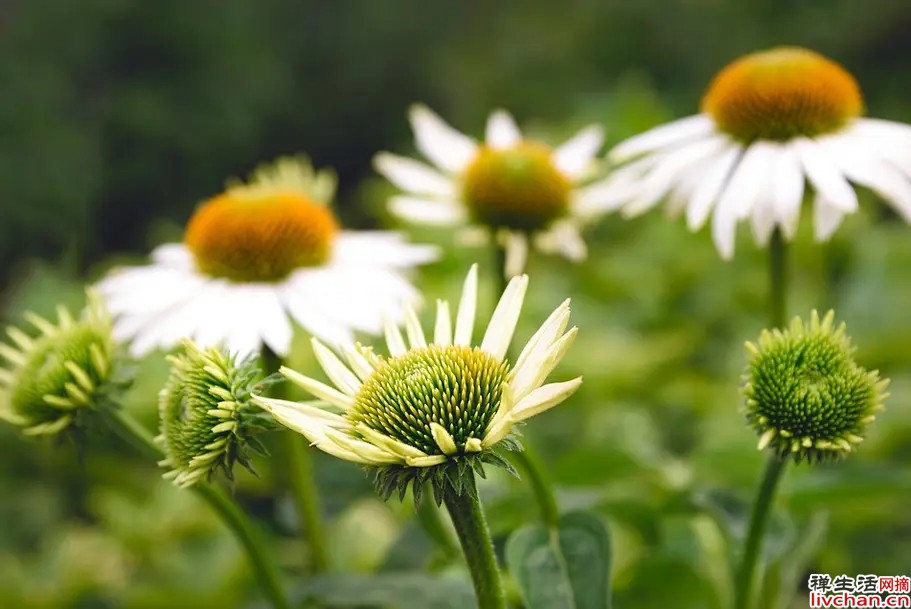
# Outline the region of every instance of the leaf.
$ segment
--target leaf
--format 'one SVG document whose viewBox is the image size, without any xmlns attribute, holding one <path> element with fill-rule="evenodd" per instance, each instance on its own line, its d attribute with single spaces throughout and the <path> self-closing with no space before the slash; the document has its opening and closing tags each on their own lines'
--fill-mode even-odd
<svg viewBox="0 0 911 609">
<path fill-rule="evenodd" d="M 607 609 L 611 606 L 609 581 L 611 555 L 609 534 L 601 519 L 588 513 L 576 512 L 561 517 L 557 531 L 551 531 L 540 525 L 527 526 L 515 532 L 506 543 L 506 563 L 517 582 L 528 609 Z"/>
<path fill-rule="evenodd" d="M 792 605 L 796 591 L 802 589 L 800 579 L 805 576 L 809 565 L 823 545 L 828 527 L 828 515 L 824 512 L 817 512 L 795 535 L 793 541 L 787 549 L 769 563 L 763 582 L 761 598 L 767 599 L 773 609 L 786 609 Z"/>
</svg>

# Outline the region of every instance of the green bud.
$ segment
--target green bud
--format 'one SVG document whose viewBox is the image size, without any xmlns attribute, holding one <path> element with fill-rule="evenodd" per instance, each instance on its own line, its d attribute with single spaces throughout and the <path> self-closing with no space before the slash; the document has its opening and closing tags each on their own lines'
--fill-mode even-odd
<svg viewBox="0 0 911 609">
<path fill-rule="evenodd" d="M 759 435 L 759 449 L 771 448 L 782 458 L 790 456 L 796 461 L 814 462 L 841 457 L 852 451 L 863 440 L 868 426 L 875 418 L 875 413 L 882 409 L 888 380 L 880 378 L 877 371 L 868 371 L 857 364 L 853 358 L 855 350 L 845 332 L 845 324 L 834 326 L 834 314 L 831 310 L 822 320 L 814 310 L 808 325 L 796 317 L 786 330 L 763 331 L 757 344 L 746 343 L 749 359 L 745 380 L 744 393 L 746 400 L 747 420 Z"/>
</svg>

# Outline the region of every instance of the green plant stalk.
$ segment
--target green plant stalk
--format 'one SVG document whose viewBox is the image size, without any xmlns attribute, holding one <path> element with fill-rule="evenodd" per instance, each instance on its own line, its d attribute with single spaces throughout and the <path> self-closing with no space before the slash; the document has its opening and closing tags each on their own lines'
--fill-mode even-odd
<svg viewBox="0 0 911 609">
<path fill-rule="evenodd" d="M 311 566 L 313 571 L 317 573 L 326 571 L 329 564 L 327 547 L 324 532 L 319 489 L 316 483 L 313 464 L 310 452 L 304 438 L 291 430 L 283 430 L 279 435 L 288 470 L 288 486 L 297 510 L 301 529 L 308 545 Z M 262 350 L 262 361 L 267 375 L 278 371 L 282 364 L 280 358 L 267 348 Z M 272 397 L 285 398 L 282 383 L 272 387 Z"/>
<path fill-rule="evenodd" d="M 257 531 L 243 512 L 220 490 L 208 484 L 200 483 L 191 487 L 193 492 L 207 503 L 216 512 L 244 549 L 252 566 L 259 585 L 275 609 L 291 609 L 291 605 L 281 581 L 281 576 L 278 568 Z M 108 413 L 108 421 L 115 432 L 145 455 L 157 460 L 164 456 L 162 449 L 155 442 L 151 434 L 134 419 L 121 409 L 110 409 Z"/>
<path fill-rule="evenodd" d="M 769 456 L 763 479 L 758 491 L 752 510 L 748 533 L 735 583 L 735 600 L 734 609 L 751 609 L 753 592 L 756 577 L 756 572 L 766 527 L 777 487 L 787 463 L 787 459 L 781 459 L 774 453 Z"/>
<path fill-rule="evenodd" d="M 551 483 L 544 470 L 543 466 L 526 439 L 523 443 L 524 451 L 510 453 L 511 459 L 516 467 L 530 484 L 543 521 L 551 529 L 557 529 L 559 518 L 559 509 Z M 497 279 L 495 286 L 496 290 L 495 294 L 496 298 L 503 293 L 508 283 L 504 273 L 506 255 L 504 249 L 494 242 L 494 257 L 495 261 L 494 272 Z"/>
<path fill-rule="evenodd" d="M 506 598 L 489 531 L 477 491 L 473 474 L 465 484 L 461 494 L 457 494 L 450 484 L 446 487 L 443 499 L 459 538 L 473 582 L 479 609 L 506 609 Z"/>
<path fill-rule="evenodd" d="M 783 328 L 786 322 L 787 308 L 787 299 L 786 295 L 788 278 L 787 259 L 787 245 L 779 228 L 776 228 L 772 234 L 769 246 L 769 308 L 771 328 Z"/>
</svg>

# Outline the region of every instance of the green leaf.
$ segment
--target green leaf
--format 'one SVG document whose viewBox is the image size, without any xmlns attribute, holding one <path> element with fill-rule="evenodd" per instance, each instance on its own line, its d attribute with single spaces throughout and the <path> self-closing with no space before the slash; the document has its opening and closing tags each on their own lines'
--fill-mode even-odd
<svg viewBox="0 0 911 609">
<path fill-rule="evenodd" d="M 506 543 L 506 563 L 517 582 L 528 609 L 607 609 L 611 606 L 609 577 L 611 556 L 609 535 L 603 522 L 596 516 L 581 512 L 563 515 L 555 532 L 540 525 L 527 526 L 515 532 Z"/>
<path fill-rule="evenodd" d="M 810 564 L 822 547 L 828 527 L 828 515 L 823 512 L 817 512 L 804 526 L 800 527 L 789 547 L 770 562 L 763 581 L 761 598 L 766 599 L 772 609 L 786 609 L 792 606 L 796 590 L 802 590 L 800 579 L 805 575 Z"/>
</svg>

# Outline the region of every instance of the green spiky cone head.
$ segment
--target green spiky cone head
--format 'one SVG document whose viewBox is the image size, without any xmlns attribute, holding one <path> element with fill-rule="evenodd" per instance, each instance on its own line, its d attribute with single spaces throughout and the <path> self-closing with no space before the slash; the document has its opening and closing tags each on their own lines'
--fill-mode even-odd
<svg viewBox="0 0 911 609">
<path fill-rule="evenodd" d="M 172 365 L 169 379 L 159 395 L 160 434 L 157 439 L 164 449 L 167 457 L 159 463 L 169 471 L 163 476 L 181 487 L 188 487 L 221 471 L 229 478 L 233 478 L 233 467 L 236 462 L 251 469 L 250 451 L 265 453 L 264 448 L 253 435 L 264 427 L 265 419 L 260 410 L 251 406 L 251 393 L 260 377 L 260 370 L 253 359 L 237 362 L 235 357 L 212 347 L 203 350 L 190 341 L 184 341 L 182 352 L 168 358 Z"/>
<path fill-rule="evenodd" d="M 58 307 L 56 323 L 30 312 L 24 315 L 33 328 L 34 333 L 10 326 L 7 333 L 12 342 L 0 345 L 0 355 L 6 363 L 0 369 L 0 417 L 20 427 L 26 435 L 55 435 L 79 423 L 89 414 L 102 408 L 112 407 L 117 403 L 116 394 L 127 384 L 120 379 L 121 373 L 109 315 L 97 294 L 89 291 L 86 309 L 77 320 L 62 306 Z"/>
<path fill-rule="evenodd" d="M 835 325 L 832 310 L 821 319 L 814 310 L 808 324 L 796 317 L 786 330 L 763 331 L 757 343 L 746 343 L 749 359 L 745 377 L 744 393 L 746 401 L 747 420 L 760 436 L 759 448 L 773 450 L 782 458 L 790 457 L 797 461 L 817 462 L 842 457 L 851 452 L 864 438 L 867 428 L 883 405 L 888 380 L 880 378 L 877 371 L 867 371 L 854 361 L 855 348 L 846 334 L 845 324 Z"/>
</svg>

